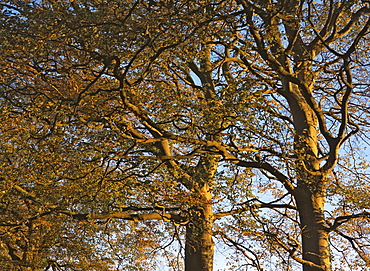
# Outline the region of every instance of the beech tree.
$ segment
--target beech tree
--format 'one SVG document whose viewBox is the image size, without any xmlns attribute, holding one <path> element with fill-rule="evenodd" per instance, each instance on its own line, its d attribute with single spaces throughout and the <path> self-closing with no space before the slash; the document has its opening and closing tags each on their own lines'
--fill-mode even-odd
<svg viewBox="0 0 370 271">
<path fill-rule="evenodd" d="M 10 1 L 2 4 L 1 60 L 4 65 L 1 77 L 2 138 L 1 153 L 1 207 L 4 211 L 1 221 L 1 255 L 4 268 L 18 270 L 100 270 L 154 268 L 148 252 L 164 246 L 164 240 L 178 240 L 161 251 L 173 269 L 192 271 L 213 270 L 214 241 L 224 242 L 242 256 L 232 261 L 231 270 L 244 265 L 255 270 L 262 270 L 269 265 L 282 270 L 326 271 L 347 268 L 361 270 L 369 266 L 369 182 L 366 162 L 361 155 L 368 130 L 368 62 L 369 3 L 365 1 L 172 1 L 76 1 Z M 170 255 L 171 250 L 179 250 L 179 255 Z M 183 266 L 176 258 L 185 260 Z"/>
</svg>

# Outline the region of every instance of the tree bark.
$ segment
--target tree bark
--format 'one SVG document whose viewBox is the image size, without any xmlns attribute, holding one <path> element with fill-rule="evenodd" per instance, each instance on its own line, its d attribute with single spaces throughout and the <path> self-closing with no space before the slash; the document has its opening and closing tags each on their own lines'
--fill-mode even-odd
<svg viewBox="0 0 370 271">
<path fill-rule="evenodd" d="M 327 271 L 331 270 L 330 263 L 329 240 L 329 234 L 324 223 L 324 206 L 325 200 L 324 191 L 312 191 L 312 188 L 303 182 L 296 190 L 295 199 L 296 201 L 300 219 L 300 223 L 302 244 L 302 259 L 307 262 L 303 264 L 303 271 Z"/>
<path fill-rule="evenodd" d="M 186 231 L 185 256 L 185 271 L 213 271 L 214 244 L 212 237 L 212 231 L 214 219 L 212 207 L 212 194 L 209 190 L 208 184 L 207 183 L 202 186 L 200 197 L 200 201 L 196 208 L 192 209 L 191 211 L 189 223 L 187 224 Z"/>
</svg>

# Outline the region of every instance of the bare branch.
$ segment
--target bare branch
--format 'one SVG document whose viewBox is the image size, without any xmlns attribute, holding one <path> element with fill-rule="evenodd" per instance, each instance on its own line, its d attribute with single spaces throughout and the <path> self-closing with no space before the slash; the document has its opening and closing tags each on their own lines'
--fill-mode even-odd
<svg viewBox="0 0 370 271">
<path fill-rule="evenodd" d="M 329 232 L 332 231 L 336 230 L 337 228 L 351 220 L 358 218 L 366 218 L 370 219 L 370 212 L 361 212 L 361 213 L 350 215 L 340 216 L 336 218 L 335 219 L 331 226 L 328 229 Z"/>
</svg>

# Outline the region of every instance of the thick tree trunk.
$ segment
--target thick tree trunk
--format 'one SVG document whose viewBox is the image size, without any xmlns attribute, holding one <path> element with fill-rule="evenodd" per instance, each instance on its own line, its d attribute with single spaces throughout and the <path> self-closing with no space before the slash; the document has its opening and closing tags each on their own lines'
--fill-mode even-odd
<svg viewBox="0 0 370 271">
<path fill-rule="evenodd" d="M 329 236 L 325 226 L 324 213 L 326 176 L 320 173 L 320 161 L 318 158 L 318 141 L 317 137 L 318 131 L 318 121 L 316 116 L 311 107 L 307 102 L 301 90 L 296 86 L 286 81 L 285 88 L 290 94 L 286 96 L 290 106 L 294 120 L 294 124 L 296 131 L 295 142 L 294 142 L 297 155 L 296 166 L 296 171 L 298 176 L 298 185 L 294 192 L 296 202 L 300 219 L 302 246 L 302 257 L 305 263 L 303 263 L 303 271 L 330 271 Z"/>
<path fill-rule="evenodd" d="M 212 193 L 210 192 L 207 184 L 205 184 L 200 194 L 201 198 L 197 207 L 191 210 L 191 219 L 187 225 L 186 232 L 185 257 L 185 271 L 213 271 L 214 244 L 212 237 L 212 229 L 214 220 L 212 206 Z"/>
<path fill-rule="evenodd" d="M 303 271 L 331 271 L 330 263 L 329 240 L 329 235 L 325 227 L 324 220 L 324 206 L 325 200 L 324 193 L 318 192 L 312 192 L 309 186 L 304 184 L 297 189 L 295 197 L 300 218 L 301 235 L 303 260 L 308 262 L 307 264 L 303 264 Z"/>
</svg>

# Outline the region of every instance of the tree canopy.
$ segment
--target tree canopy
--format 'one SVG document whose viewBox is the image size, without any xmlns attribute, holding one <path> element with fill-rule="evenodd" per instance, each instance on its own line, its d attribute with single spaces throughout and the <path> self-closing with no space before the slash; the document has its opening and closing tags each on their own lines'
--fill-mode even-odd
<svg viewBox="0 0 370 271">
<path fill-rule="evenodd" d="M 224 260 L 230 270 L 264 270 L 268 269 L 309 271 L 364 270 L 370 266 L 369 190 L 370 185 L 366 147 L 369 141 L 369 45 L 370 9 L 368 1 L 245 1 L 118 0 L 26 1 L 11 0 L 0 3 L 1 11 L 0 136 L 0 268 L 7 270 L 153 270 L 164 264 L 168 270 L 213 271 L 215 247 L 226 255 Z"/>
</svg>

